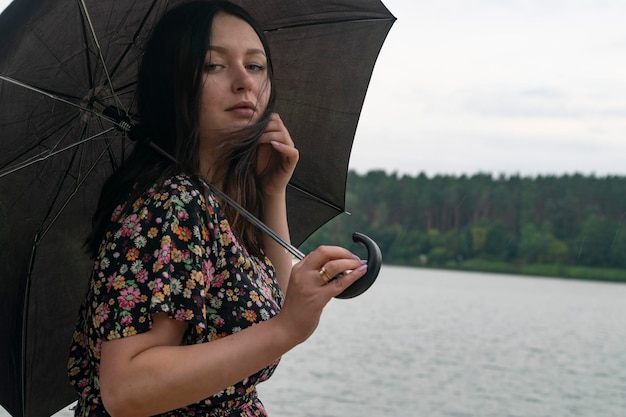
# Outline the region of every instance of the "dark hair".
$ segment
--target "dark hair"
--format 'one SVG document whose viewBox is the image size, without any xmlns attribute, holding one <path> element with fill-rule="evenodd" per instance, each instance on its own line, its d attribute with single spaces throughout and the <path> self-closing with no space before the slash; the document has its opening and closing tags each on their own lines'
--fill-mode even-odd
<svg viewBox="0 0 626 417">
<path fill-rule="evenodd" d="M 271 87 L 269 102 L 259 122 L 250 125 L 233 134 L 226 145 L 230 146 L 226 174 L 223 184 L 223 191 L 256 216 L 261 216 L 263 212 L 256 169 L 256 145 L 274 108 L 275 98 L 272 66 L 269 45 L 258 23 L 241 7 L 226 1 L 191 1 L 176 7 L 165 13 L 154 28 L 146 46 L 138 74 L 137 96 L 138 116 L 143 134 L 153 143 L 176 159 L 175 163 L 141 142 L 137 143 L 129 156 L 104 184 L 98 205 L 92 221 L 92 231 L 86 242 L 88 252 L 95 258 L 116 205 L 125 204 L 124 213 L 129 213 L 133 202 L 153 184 L 177 173 L 197 175 L 200 167 L 199 138 L 199 107 L 205 57 L 209 47 L 212 24 L 216 15 L 224 13 L 238 17 L 247 22 L 256 32 L 265 50 L 267 61 L 268 80 Z M 250 253 L 258 256 L 263 252 L 261 232 L 231 207 L 227 206 L 226 211 L 234 232 Z"/>
</svg>

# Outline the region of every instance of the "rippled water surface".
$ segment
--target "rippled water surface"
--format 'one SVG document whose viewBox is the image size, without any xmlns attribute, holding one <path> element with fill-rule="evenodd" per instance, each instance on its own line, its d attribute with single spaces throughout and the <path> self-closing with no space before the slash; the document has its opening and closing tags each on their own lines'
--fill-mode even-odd
<svg viewBox="0 0 626 417">
<path fill-rule="evenodd" d="M 368 416 L 488 417 L 517 416 L 522 417 L 557 416 L 626 417 L 626 285 L 575 281 L 386 267 L 373 287 L 360 297 L 350 300 L 333 300 L 325 312 L 318 330 L 309 341 L 287 354 L 274 377 L 258 388 L 272 417 L 315 416 L 339 417 Z"/>
</svg>

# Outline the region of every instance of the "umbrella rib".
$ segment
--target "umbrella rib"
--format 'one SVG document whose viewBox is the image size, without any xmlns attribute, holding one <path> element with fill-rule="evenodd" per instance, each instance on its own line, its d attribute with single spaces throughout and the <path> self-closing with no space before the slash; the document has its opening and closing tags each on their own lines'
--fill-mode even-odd
<svg viewBox="0 0 626 417">
<path fill-rule="evenodd" d="M 105 141 L 107 145 L 105 149 L 108 154 L 111 167 L 113 172 L 117 170 L 119 166 L 119 164 L 116 156 L 112 149 L 112 143 L 105 137 Z M 127 136 L 123 135 L 120 137 L 116 138 L 115 142 L 120 141 L 124 142 Z M 98 117 L 97 122 L 100 126 L 100 128 L 104 130 L 105 128 L 102 123 L 102 119 Z M 122 162 L 125 158 L 124 153 L 125 149 L 122 143 L 122 152 L 120 157 L 121 157 Z"/>
<path fill-rule="evenodd" d="M 4 75 L 0 75 L 0 79 L 31 90 L 38 93 L 43 94 L 51 98 L 53 98 L 59 101 L 68 100 L 66 103 L 74 106 L 78 106 L 68 99 L 73 99 L 77 100 L 80 98 L 73 95 L 68 94 L 60 91 L 49 89 L 44 89 L 35 86 L 31 84 L 27 84 L 15 79 Z M 81 107 L 81 110 L 88 110 L 86 109 Z"/>
<path fill-rule="evenodd" d="M 91 165 L 89 169 L 81 179 L 79 176 L 79 181 L 74 188 L 72 192 L 56 213 L 51 219 L 47 226 L 38 233 L 39 241 L 44 238 L 47 233 L 54 224 L 65 208 L 76 194 L 99 162 L 107 152 L 108 146 L 102 150 L 100 154 Z M 68 168 L 64 177 L 66 179 L 73 162 L 68 164 Z M 55 201 L 59 196 L 61 186 L 55 197 Z M 80 143 L 83 143 L 91 139 L 87 138 Z M 72 161 L 76 159 L 76 154 L 72 157 Z M 51 211 L 44 217 L 47 218 Z M 49 206 L 52 208 L 54 203 Z"/>
<path fill-rule="evenodd" d="M 42 146 L 45 141 L 52 137 L 59 132 L 65 127 L 69 125 L 75 118 L 75 116 L 73 116 L 68 120 L 59 124 L 59 126 L 48 134 L 42 137 L 36 142 L 29 147 L 18 154 L 13 158 L 5 163 L 0 171 L 0 177 L 2 177 L 8 173 L 16 171 L 28 165 L 26 162 L 36 158 L 40 155 L 43 155 L 50 150 L 41 152 L 37 155 L 30 157 L 26 161 L 21 163 L 23 167 L 16 169 L 11 168 L 9 164 L 14 163 L 24 156 L 32 151 L 36 148 Z M 54 142 L 52 146 L 48 146 L 48 149 L 55 149 L 57 145 L 61 140 Z M 61 139 L 65 138 L 67 135 L 67 133 L 61 135 Z"/>
<path fill-rule="evenodd" d="M 47 42 L 47 40 L 43 38 L 40 34 L 36 33 L 34 31 L 30 33 L 32 33 L 35 38 L 39 40 L 42 46 L 46 49 L 59 65 L 59 69 L 69 78 L 75 82 L 79 82 L 76 78 L 73 73 L 67 70 L 66 66 L 62 65 L 63 61 L 59 57 L 51 48 Z"/>
<path fill-rule="evenodd" d="M 292 29 L 304 27 L 308 27 L 324 25 L 337 24 L 355 22 L 367 22 L 388 21 L 392 23 L 396 20 L 394 17 L 367 17 L 357 17 L 341 19 L 331 19 L 321 20 L 313 22 L 308 22 L 296 23 L 288 25 L 284 25 L 277 27 L 263 30 L 266 32 L 271 32 L 278 31 L 286 29 Z"/>
<path fill-rule="evenodd" d="M 119 122 L 107 116 L 93 108 L 86 107 L 72 102 L 50 92 L 28 84 L 22 82 L 7 76 L 0 75 L 0 79 L 1 79 L 16 85 L 30 90 L 37 93 L 41 94 L 54 100 L 62 102 L 80 110 L 84 112 L 88 112 L 112 123 L 119 129 L 126 130 L 126 127 Z"/>
<path fill-rule="evenodd" d="M 320 197 L 315 195 L 308 191 L 290 182 L 288 185 L 289 186 L 294 189 L 304 194 L 318 202 L 319 202 L 341 213 L 342 213 L 351 214 L 340 207 L 333 204 L 327 201 Z"/>
<path fill-rule="evenodd" d="M 47 159 L 53 156 L 71 149 L 94 139 L 100 136 L 105 135 L 115 129 L 113 127 L 103 131 L 62 148 L 52 151 L 46 152 L 28 159 L 28 160 L 14 166 L 8 168 L 4 170 L 0 171 L 0 178 L 27 167 Z"/>
<path fill-rule="evenodd" d="M 98 38 L 95 32 L 91 18 L 84 0 L 80 0 L 81 6 L 89 27 L 92 37 L 97 49 L 99 58 L 101 62 L 103 70 L 107 79 L 107 82 L 111 91 L 114 91 L 113 84 L 108 70 L 106 64 Z M 123 108 L 116 95 L 113 96 L 119 108 Z"/>
<path fill-rule="evenodd" d="M 0 79 L 11 83 L 18 86 L 28 89 L 32 91 L 46 96 L 53 99 L 64 103 L 79 109 L 85 111 L 91 112 L 97 114 L 97 112 L 82 106 L 74 103 L 66 99 L 54 94 L 50 92 L 28 84 L 22 82 L 13 78 L 2 75 L 0 75 Z"/>
<path fill-rule="evenodd" d="M 135 43 L 139 35 L 145 26 L 149 16 L 153 11 L 156 6 L 157 1 L 156 0 L 152 2 L 152 3 L 148 10 L 145 14 L 142 20 L 138 26 L 133 36 L 133 42 L 130 42 L 121 54 L 119 59 L 117 63 L 113 66 L 111 72 L 115 73 L 131 49 L 131 48 Z"/>
<path fill-rule="evenodd" d="M 50 224 L 45 228 L 40 230 L 35 234 L 31 251 L 31 256 L 29 260 L 29 263 L 23 301 L 25 307 L 23 310 L 21 338 L 22 340 L 22 346 L 27 346 L 28 336 L 28 319 L 27 315 L 29 302 L 32 279 L 32 274 L 34 269 L 37 250 L 39 244 L 63 209 L 67 205 L 71 199 L 71 196 L 57 213 Z M 26 375 L 26 359 L 25 355 L 22 355 L 20 364 L 22 375 Z M 22 401 L 25 401 L 26 395 L 26 379 L 24 378 L 20 387 L 22 394 Z M 76 191 L 84 181 L 83 179 L 72 195 L 76 195 Z M 95 162 L 88 173 L 92 171 L 95 166 Z M 25 410 L 25 403 L 22 404 L 22 409 Z M 50 212 L 43 217 L 47 218 Z M 68 166 L 68 170 L 71 165 L 70 163 Z M 84 177 L 87 178 L 88 174 Z M 53 204 L 50 207 L 52 208 Z"/>
<path fill-rule="evenodd" d="M 111 93 L 119 97 L 124 94 L 132 94 L 128 100 L 128 104 L 126 114 L 130 117 L 132 117 L 129 110 L 133 107 L 136 97 L 133 93 L 137 83 L 135 80 L 117 88 L 116 90 Z"/>
<path fill-rule="evenodd" d="M 80 182 L 66 202 L 60 209 L 49 225 L 44 229 L 37 232 L 34 238 L 29 264 L 24 294 L 24 298 L 23 302 L 25 307 L 23 310 L 21 337 L 22 346 L 27 346 L 28 335 L 27 326 L 28 323 L 27 316 L 32 278 L 32 274 L 35 262 L 35 257 L 39 243 L 52 226 L 60 214 L 78 190 L 95 167 L 97 163 L 106 151 L 104 149 L 98 158 L 84 177 Z M 26 397 L 26 378 L 23 378 L 20 388 L 21 392 L 22 404 L 21 403 L 22 411 L 26 409 L 25 399 Z M 26 355 L 22 355 L 20 362 L 20 364 L 22 375 L 26 375 Z"/>
<path fill-rule="evenodd" d="M 82 32 L 84 44 L 84 50 L 86 69 L 87 73 L 87 77 L 89 84 L 89 88 L 92 89 L 94 88 L 94 75 L 92 71 L 90 52 L 88 42 L 89 37 L 86 29 L 85 28 L 85 18 L 84 14 L 81 14 Z"/>
<path fill-rule="evenodd" d="M 21 346 L 27 346 L 28 330 L 28 318 L 29 304 L 32 276 L 38 244 L 37 245 L 38 237 L 36 233 L 31 250 L 31 255 L 29 260 L 28 271 L 25 285 L 23 303 L 24 307 L 22 311 L 21 330 Z M 22 412 L 25 412 L 26 408 L 26 384 L 27 386 L 26 378 L 21 378 L 20 391 Z M 26 355 L 22 353 L 20 360 L 21 375 L 26 375 L 27 363 Z"/>
</svg>

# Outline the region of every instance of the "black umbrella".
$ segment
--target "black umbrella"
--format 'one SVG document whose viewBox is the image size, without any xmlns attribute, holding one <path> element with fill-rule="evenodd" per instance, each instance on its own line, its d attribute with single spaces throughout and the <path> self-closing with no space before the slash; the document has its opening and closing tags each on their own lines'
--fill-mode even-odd
<svg viewBox="0 0 626 417">
<path fill-rule="evenodd" d="M 129 145 L 128 135 L 120 131 L 119 121 L 132 120 L 136 69 L 142 52 L 141 45 L 163 11 L 181 1 L 149 0 L 15 0 L 0 16 L 0 335 L 0 402 L 14 417 L 50 415 L 72 401 L 75 395 L 64 372 L 72 330 L 91 266 L 81 247 L 102 181 L 112 172 L 124 157 Z M 360 112 L 375 61 L 394 18 L 379 0 L 236 0 L 252 13 L 263 25 L 272 47 L 278 93 L 278 109 L 300 151 L 301 158 L 288 193 L 288 214 L 293 243 L 297 246 L 325 222 L 344 211 L 344 196 L 349 157 Z M 369 256 L 380 263 L 380 251 L 362 235 L 356 239 L 368 245 Z M 111 109 L 125 112 L 121 120 L 110 122 Z M 374 280 L 378 271 L 379 265 L 371 276 Z M 103 116 L 101 105 L 109 116 Z"/>
</svg>

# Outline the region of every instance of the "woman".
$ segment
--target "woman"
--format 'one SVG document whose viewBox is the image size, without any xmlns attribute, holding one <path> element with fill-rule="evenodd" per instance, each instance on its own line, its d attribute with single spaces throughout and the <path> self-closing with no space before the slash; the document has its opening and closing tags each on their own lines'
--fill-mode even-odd
<svg viewBox="0 0 626 417">
<path fill-rule="evenodd" d="M 255 22 L 243 9 L 226 2 L 191 2 L 170 11 L 159 21 L 147 45 L 139 73 L 138 108 L 143 131 L 154 143 L 177 158 L 177 165 L 141 143 L 104 186 L 88 244 L 96 262 L 73 339 L 68 366 L 69 379 L 80 394 L 76 416 L 266 416 L 254 386 L 270 377 L 281 355 L 308 338 L 317 325 L 323 306 L 366 272 L 364 263 L 342 247 L 321 247 L 293 266 L 291 256 L 269 237 L 262 234 L 202 185 L 203 180 L 221 189 L 261 219 L 285 239 L 289 240 L 285 199 L 286 187 L 298 161 L 298 152 L 280 117 L 273 112 L 274 96 L 270 55 L 266 40 Z M 351 271 L 328 284 L 328 276 Z"/>
</svg>

